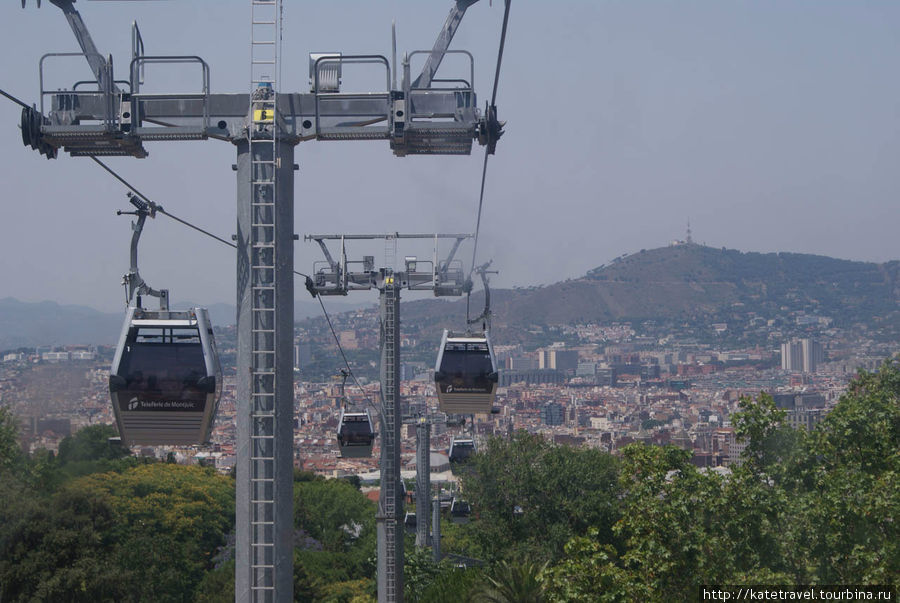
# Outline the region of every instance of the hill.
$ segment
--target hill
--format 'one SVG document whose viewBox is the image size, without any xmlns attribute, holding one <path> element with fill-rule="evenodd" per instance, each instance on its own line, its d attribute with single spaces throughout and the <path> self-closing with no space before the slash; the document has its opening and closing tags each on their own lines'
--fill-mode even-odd
<svg viewBox="0 0 900 603">
<path fill-rule="evenodd" d="M 531 325 L 545 326 L 618 321 L 670 320 L 707 322 L 728 321 L 751 314 L 765 318 L 805 312 L 830 318 L 837 327 L 861 323 L 900 332 L 900 260 L 882 264 L 844 260 L 808 254 L 745 252 L 686 243 L 629 254 L 587 272 L 585 276 L 545 286 L 491 290 L 495 330 L 510 342 L 522 340 Z M 115 343 L 121 327 L 122 314 L 107 314 L 82 306 L 59 305 L 53 302 L 27 303 L 9 298 L 0 299 L 0 350 L 26 346 L 83 343 Z M 434 324 L 458 329 L 464 325 L 465 300 L 425 300 L 404 302 L 402 319 L 405 332 L 434 331 Z M 214 324 L 224 326 L 233 323 L 234 307 L 226 304 L 209 305 Z M 318 304 L 300 296 L 296 303 L 295 319 L 321 316 Z M 371 305 L 349 299 L 327 304 L 333 313 Z M 480 290 L 471 299 L 473 314 L 479 313 L 483 302 Z"/>
<path fill-rule="evenodd" d="M 803 312 L 830 317 L 837 325 L 872 321 L 876 318 L 897 320 L 900 307 L 900 261 L 882 264 L 844 260 L 808 254 L 747 252 L 692 244 L 680 244 L 627 255 L 591 270 L 583 277 L 545 286 L 491 291 L 495 328 L 523 329 L 531 325 L 553 325 L 613 321 L 658 319 L 713 320 L 737 313 L 770 316 L 792 312 Z M 435 321 L 443 315 L 465 316 L 464 301 L 454 301 L 450 307 L 436 300 L 409 303 L 404 311 L 404 323 Z M 481 301 L 473 297 L 473 307 L 480 308 Z"/>
<path fill-rule="evenodd" d="M 35 303 L 23 302 L 11 297 L 0 299 L 0 350 L 4 350 L 42 345 L 85 344 L 114 344 L 121 328 L 122 315 L 103 313 L 87 306 L 63 305 L 49 301 Z"/>
<path fill-rule="evenodd" d="M 105 313 L 86 306 L 60 304 L 52 301 L 24 302 L 11 297 L 0 299 L 0 351 L 36 346 L 116 344 L 121 331 L 124 312 Z M 214 303 L 206 306 L 213 324 L 222 327 L 234 324 L 236 311 L 234 304 Z M 295 320 L 321 315 L 319 304 L 306 298 L 295 303 Z M 364 303 L 341 302 L 330 304 L 338 313 L 372 304 L 368 301 Z M 185 310 L 201 304 L 190 302 L 178 302 L 172 305 L 172 310 Z M 148 300 L 150 309 L 156 307 L 155 300 Z"/>
</svg>

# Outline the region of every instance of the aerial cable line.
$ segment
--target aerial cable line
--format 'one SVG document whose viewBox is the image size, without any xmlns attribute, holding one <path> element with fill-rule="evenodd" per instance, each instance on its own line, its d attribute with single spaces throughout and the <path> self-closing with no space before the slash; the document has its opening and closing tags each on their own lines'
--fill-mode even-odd
<svg viewBox="0 0 900 603">
<path fill-rule="evenodd" d="M 184 220 L 168 212 L 161 206 L 154 202 L 95 156 L 89 156 L 100 166 L 139 197 L 151 205 L 157 211 L 176 221 L 216 240 L 232 248 L 236 248 L 235 244 Z M 365 398 L 368 405 L 380 410 L 371 400 L 357 378 L 351 367 L 339 340 L 330 317 L 320 296 L 317 296 L 323 313 L 348 372 Z M 309 279 L 309 276 L 294 269 L 296 275 Z"/>
<path fill-rule="evenodd" d="M 229 241 L 172 214 L 156 203 L 94 155 L 90 155 L 90 158 L 108 173 L 136 195 L 148 203 L 158 212 L 178 222 L 234 249 L 238 248 L 236 244 Z M 373 403 L 358 380 L 350 365 L 333 325 L 329 315 L 320 296 L 316 296 L 319 300 L 322 311 L 348 372 L 366 399 L 367 404 L 379 410 L 383 418 L 383 409 Z M 24 102 L 0 88 L 0 94 L 26 109 L 32 108 Z M 303 277 L 308 281 L 312 280 L 307 274 L 294 270 L 294 274 Z"/>
<path fill-rule="evenodd" d="M 319 302 L 326 320 L 348 372 L 353 379 L 356 386 L 360 389 L 368 404 L 379 411 L 383 415 L 383 411 L 380 407 L 375 405 L 370 399 L 357 378 L 349 364 L 348 360 L 337 336 L 333 324 L 327 311 L 326 310 L 321 296 L 316 296 Z"/>
<path fill-rule="evenodd" d="M 154 202 L 99 159 L 93 155 L 88 156 L 111 175 L 135 194 L 149 204 L 157 211 L 178 222 L 227 245 L 232 248 L 236 248 L 235 244 L 178 217 L 168 212 L 161 206 Z M 0 88 L 0 94 L 27 109 L 31 108 L 25 103 Z M 295 270 L 295 274 L 308 278 L 308 276 Z"/>
<path fill-rule="evenodd" d="M 489 155 L 493 153 L 497 139 L 502 135 L 502 124 L 496 121 L 496 100 L 503 54 L 508 26 L 508 20 L 511 0 L 506 0 L 494 80 L 491 101 L 486 110 L 485 122 L 487 131 L 485 134 L 487 138 L 481 181 L 471 265 L 468 281 L 471 282 L 471 276 L 475 269 L 480 228 Z M 471 286 L 467 292 L 466 305 L 466 316 L 467 324 L 469 323 Z"/>
<path fill-rule="evenodd" d="M 27 110 L 33 108 L 22 101 L 6 92 L 0 88 L 0 94 L 1 94 L 10 100 L 18 104 Z"/>
<path fill-rule="evenodd" d="M 236 248 L 235 244 L 184 220 L 168 212 L 161 206 L 151 200 L 95 156 L 92 155 L 89 157 L 138 196 L 154 206 L 157 211 L 178 222 L 227 245 L 232 248 Z M 296 273 L 304 277 L 307 275 Z"/>
</svg>

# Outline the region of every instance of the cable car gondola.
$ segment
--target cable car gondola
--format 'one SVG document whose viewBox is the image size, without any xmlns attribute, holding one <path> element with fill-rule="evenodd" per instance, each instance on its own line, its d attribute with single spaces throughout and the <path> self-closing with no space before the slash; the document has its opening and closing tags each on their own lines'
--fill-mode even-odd
<svg viewBox="0 0 900 603">
<path fill-rule="evenodd" d="M 374 440 L 376 436 L 369 411 L 359 412 L 352 412 L 342 409 L 337 436 L 341 457 L 346 458 L 356 458 L 371 457 Z"/>
<path fill-rule="evenodd" d="M 471 505 L 466 501 L 454 497 L 451 503 L 450 510 L 450 516 L 451 522 L 460 524 L 464 523 L 468 523 L 471 512 Z"/>
<path fill-rule="evenodd" d="M 443 334 L 435 368 L 435 382 L 440 410 L 447 413 L 468 414 L 491 412 L 496 395 L 498 376 L 496 362 L 488 333 L 478 334 L 455 335 L 446 330 Z"/>
<path fill-rule="evenodd" d="M 404 525 L 407 532 L 411 534 L 415 534 L 417 527 L 417 516 L 415 512 L 406 512 L 404 519 Z"/>
<path fill-rule="evenodd" d="M 189 311 L 151 311 L 131 305 L 128 310 L 111 369 L 109 387 L 114 413 L 121 438 L 126 445 L 194 445 L 208 442 L 222 388 L 221 371 L 212 330 L 206 309 L 196 308 Z"/>
<path fill-rule="evenodd" d="M 472 438 L 452 437 L 451 444 L 448 453 L 450 463 L 461 463 L 467 461 L 476 451 L 475 443 Z"/>
<path fill-rule="evenodd" d="M 194 308 L 188 311 L 170 311 L 168 291 L 152 289 L 141 277 L 138 270 L 138 244 L 147 217 L 153 218 L 160 207 L 129 192 L 127 197 L 137 211 L 117 213 L 138 216 L 134 224 L 130 252 L 130 269 L 124 278 L 129 305 L 109 376 L 109 388 L 114 414 L 122 442 L 126 445 L 193 445 L 208 443 L 222 388 L 222 373 L 212 329 L 206 309 Z M 156 297 L 160 303 L 159 311 L 143 309 L 141 295 Z"/>
</svg>

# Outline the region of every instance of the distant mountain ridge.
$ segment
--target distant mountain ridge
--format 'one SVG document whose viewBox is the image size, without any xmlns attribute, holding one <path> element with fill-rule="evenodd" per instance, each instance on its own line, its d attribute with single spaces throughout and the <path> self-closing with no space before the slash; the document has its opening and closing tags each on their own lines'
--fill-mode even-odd
<svg viewBox="0 0 900 603">
<path fill-rule="evenodd" d="M 850 261 L 809 254 L 744 252 L 692 244 L 679 244 L 619 257 L 611 263 L 589 270 L 586 276 L 540 287 L 491 290 L 494 330 L 523 330 L 534 324 L 549 325 L 652 319 L 721 319 L 729 313 L 755 313 L 765 316 L 794 311 L 828 316 L 838 324 L 873 322 L 875 317 L 900 323 L 900 260 L 880 263 Z M 26 303 L 10 298 L 0 299 L 0 351 L 25 346 L 115 342 L 121 328 L 122 314 L 101 312 L 84 306 L 62 305 L 52 302 Z M 441 324 L 449 327 L 464 325 L 465 299 L 450 301 L 429 299 L 404 302 L 402 322 L 408 325 Z M 214 325 L 234 324 L 235 306 L 221 303 L 208 305 Z M 321 314 L 317 301 L 296 301 L 295 319 Z M 329 301 L 330 314 L 370 306 L 372 302 L 354 303 L 349 299 L 344 303 Z M 483 302 L 480 291 L 472 295 L 471 306 L 478 313 Z M 174 307 L 179 310 L 192 305 L 187 301 Z"/>
<path fill-rule="evenodd" d="M 121 329 L 122 315 L 105 313 L 85 306 L 75 305 L 62 305 L 51 301 L 33 302 L 23 302 L 10 297 L 0 299 L 0 350 L 5 350 L 43 345 L 86 344 L 107 344 L 115 342 Z"/>
<path fill-rule="evenodd" d="M 802 311 L 830 316 L 839 321 L 863 320 L 898 312 L 900 308 L 900 260 L 882 264 L 836 259 L 823 256 L 792 253 L 755 253 L 691 244 L 679 244 L 624 256 L 589 271 L 585 276 L 541 287 L 492 290 L 492 308 L 495 328 L 525 328 L 530 324 L 548 325 L 665 318 L 712 318 L 736 308 L 763 314 L 790 311 Z M 404 311 L 404 321 L 435 320 L 441 315 L 458 314 L 460 301 L 447 305 L 432 301 L 410 303 Z M 472 306 L 479 309 L 482 302 L 473 295 Z"/>
<path fill-rule="evenodd" d="M 52 301 L 24 302 L 11 297 L 0 298 L 0 351 L 26 347 L 65 345 L 116 344 L 121 330 L 124 312 L 106 313 L 86 306 L 61 304 Z M 234 305 L 223 303 L 214 303 L 203 306 L 208 309 L 212 323 L 217 326 L 226 326 L 235 324 L 236 309 Z M 304 300 L 295 302 L 295 316 L 297 320 L 311 316 L 318 316 L 321 312 L 318 302 Z M 340 312 L 370 305 L 371 302 L 359 303 L 329 303 L 329 311 Z M 188 301 L 173 304 L 172 309 L 183 310 L 203 304 Z M 150 300 L 149 307 L 155 307 L 154 300 Z"/>
</svg>

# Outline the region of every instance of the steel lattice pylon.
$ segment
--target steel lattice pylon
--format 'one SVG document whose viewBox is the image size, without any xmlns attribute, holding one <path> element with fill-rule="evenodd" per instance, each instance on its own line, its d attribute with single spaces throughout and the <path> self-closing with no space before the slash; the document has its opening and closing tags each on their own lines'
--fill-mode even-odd
<svg viewBox="0 0 900 603">
<path fill-rule="evenodd" d="M 381 442 L 381 460 L 382 482 L 377 520 L 378 560 L 378 602 L 392 602 L 402 600 L 403 588 L 403 542 L 402 518 L 404 514 L 400 475 L 400 397 L 399 393 L 400 375 L 398 358 L 400 347 L 399 305 L 400 301 L 400 283 L 395 282 L 393 270 L 385 269 L 382 284 L 380 288 L 381 327 L 382 337 L 381 379 L 383 418 Z"/>
</svg>

